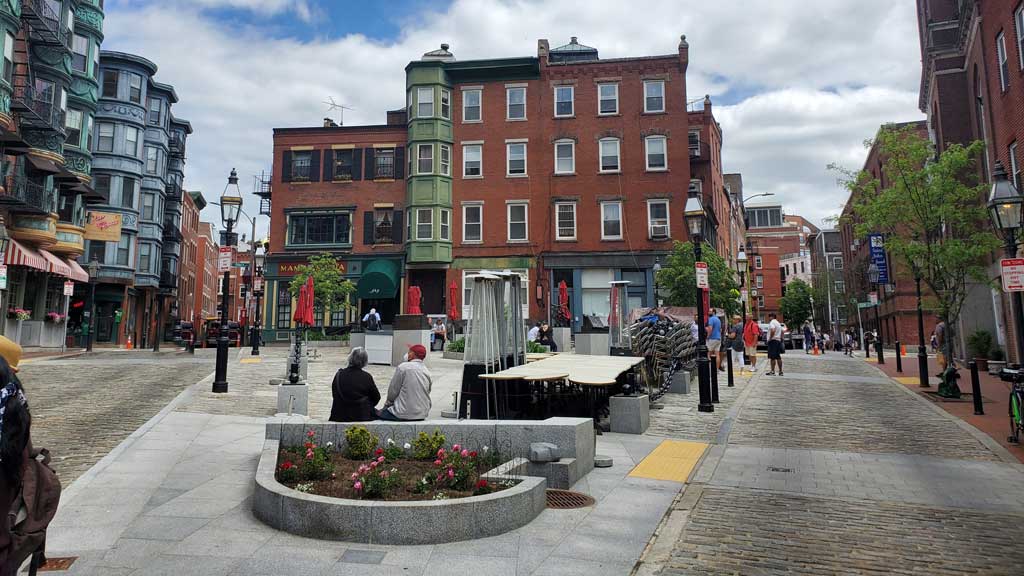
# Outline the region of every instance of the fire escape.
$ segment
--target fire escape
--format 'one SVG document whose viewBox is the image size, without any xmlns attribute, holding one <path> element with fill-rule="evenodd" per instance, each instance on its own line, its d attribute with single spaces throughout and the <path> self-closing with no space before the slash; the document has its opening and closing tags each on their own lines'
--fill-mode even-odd
<svg viewBox="0 0 1024 576">
<path fill-rule="evenodd" d="M 254 194 L 260 197 L 260 206 L 259 215 L 271 216 L 271 197 L 272 185 L 271 187 L 272 174 L 261 172 L 261 174 L 254 177 Z"/>
</svg>

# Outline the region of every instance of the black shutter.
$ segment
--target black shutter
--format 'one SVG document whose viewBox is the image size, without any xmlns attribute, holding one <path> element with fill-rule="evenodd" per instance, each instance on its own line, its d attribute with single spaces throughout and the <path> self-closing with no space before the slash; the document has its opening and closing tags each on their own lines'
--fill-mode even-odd
<svg viewBox="0 0 1024 576">
<path fill-rule="evenodd" d="M 357 148 L 352 151 L 352 180 L 359 180 L 363 179 L 362 172 L 362 149 Z"/>
<path fill-rule="evenodd" d="M 364 211 L 364 219 L 363 244 L 369 246 L 374 244 L 374 211 Z"/>
<path fill-rule="evenodd" d="M 333 179 L 334 157 L 334 149 L 329 150 L 324 150 L 323 167 L 323 182 L 331 182 Z"/>
<path fill-rule="evenodd" d="M 405 167 L 405 146 L 399 146 L 395 148 L 395 165 L 394 170 L 396 179 L 404 179 L 405 177 L 404 171 Z"/>
<path fill-rule="evenodd" d="M 375 178 L 375 167 L 374 163 L 375 155 L 373 147 L 365 149 L 365 169 L 364 174 L 368 180 Z"/>
<path fill-rule="evenodd" d="M 404 225 L 403 220 L 403 210 L 394 210 L 392 217 L 392 239 L 394 244 L 402 244 L 403 240 Z"/>
<path fill-rule="evenodd" d="M 311 150 L 310 169 L 310 182 L 320 182 L 320 167 L 321 151 L 317 150 Z"/>
<path fill-rule="evenodd" d="M 283 152 L 282 169 L 282 182 L 290 182 L 292 179 L 292 155 L 291 151 L 287 150 Z"/>
</svg>

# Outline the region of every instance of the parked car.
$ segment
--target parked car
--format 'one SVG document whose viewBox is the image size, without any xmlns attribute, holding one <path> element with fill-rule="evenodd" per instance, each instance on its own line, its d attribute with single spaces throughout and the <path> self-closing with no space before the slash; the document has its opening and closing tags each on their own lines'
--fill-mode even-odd
<svg viewBox="0 0 1024 576">
<path fill-rule="evenodd" d="M 204 342 L 206 347 L 216 347 L 217 341 L 220 336 L 221 325 L 219 319 L 213 318 L 207 318 L 205 326 L 205 335 Z M 227 321 L 227 334 L 229 342 L 229 346 L 240 346 L 241 338 L 241 331 L 239 323 L 231 321 Z"/>
<path fill-rule="evenodd" d="M 780 323 L 783 331 L 782 336 L 784 347 L 784 349 L 793 349 L 794 343 L 793 336 L 785 323 Z M 761 333 L 758 344 L 758 348 L 767 349 L 767 340 L 769 327 L 769 323 L 760 322 L 758 323 Z"/>
</svg>

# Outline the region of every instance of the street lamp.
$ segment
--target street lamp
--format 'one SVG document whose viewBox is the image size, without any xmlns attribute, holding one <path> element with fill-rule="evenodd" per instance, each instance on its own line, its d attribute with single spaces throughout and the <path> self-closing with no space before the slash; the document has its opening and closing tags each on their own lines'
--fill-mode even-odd
<svg viewBox="0 0 1024 576">
<path fill-rule="evenodd" d="M 711 387 L 709 367 L 708 349 L 706 342 L 705 315 L 702 289 L 697 288 L 697 305 L 698 339 L 697 356 L 699 399 L 698 411 L 703 412 L 714 412 L 714 406 L 711 401 Z M 690 238 L 693 245 L 695 264 L 701 261 L 701 249 L 705 217 L 704 210 L 699 198 L 692 197 L 687 200 L 684 210 L 684 216 L 688 226 Z"/>
<path fill-rule="evenodd" d="M 748 262 L 746 254 L 744 250 L 740 249 L 736 259 L 737 269 L 739 275 L 741 290 L 747 290 L 748 296 L 750 291 L 746 289 L 745 278 Z M 745 328 L 747 317 L 747 301 L 743 298 L 741 292 L 742 321 Z"/>
<path fill-rule="evenodd" d="M 259 347 L 260 343 L 262 322 L 261 313 L 261 299 L 263 295 L 263 267 L 255 267 L 254 271 L 253 280 L 252 291 L 255 298 L 255 307 L 254 311 L 251 335 L 252 344 L 251 355 L 256 356 L 260 355 Z"/>
<path fill-rule="evenodd" d="M 882 348 L 882 336 L 883 332 L 881 328 L 879 311 L 881 303 L 881 296 L 879 283 L 880 273 L 877 264 L 871 263 L 868 267 L 867 271 L 868 281 L 875 286 L 876 298 L 875 308 L 876 330 L 875 344 L 877 360 L 878 364 L 884 364 Z"/>
<path fill-rule="evenodd" d="M 226 379 L 229 350 L 228 327 L 228 311 L 230 295 L 230 270 L 223 273 L 220 324 L 218 333 L 215 378 L 212 388 L 212 393 L 228 393 L 228 383 Z M 227 184 L 220 199 L 222 221 L 226 231 L 224 236 L 225 246 L 234 246 L 237 242 L 233 229 L 234 224 L 237 220 L 242 202 L 241 194 L 238 184 L 237 171 L 233 168 L 230 173 Z"/>
<path fill-rule="evenodd" d="M 92 352 L 96 324 L 95 289 L 99 272 L 99 262 L 95 257 L 88 263 L 89 279 L 89 318 L 87 326 L 88 333 L 87 334 L 86 348 L 87 352 Z"/>
<path fill-rule="evenodd" d="M 660 307 L 661 303 L 659 297 L 658 275 L 662 268 L 660 261 L 660 256 L 658 256 L 653 266 L 654 284 L 654 303 L 655 307 Z"/>
<path fill-rule="evenodd" d="M 916 293 L 916 303 L 917 319 L 919 335 L 918 341 L 919 347 L 918 351 L 919 377 L 919 386 L 925 388 L 930 387 L 928 380 L 928 368 L 924 334 L 924 322 L 922 306 L 921 279 L 921 270 L 924 263 L 921 256 L 915 256 L 912 262 Z"/>
<path fill-rule="evenodd" d="M 989 200 L 988 206 L 994 226 L 1003 238 L 1005 243 L 1005 253 L 1008 258 L 1016 258 L 1018 251 L 1018 232 L 1021 227 L 1024 198 L 1009 179 L 1001 161 L 996 161 L 993 176 L 993 183 Z M 1017 333 L 1017 360 L 1018 364 L 1024 364 L 1024 309 L 1022 305 L 1021 292 L 1013 291 L 1011 297 L 1014 310 Z"/>
<path fill-rule="evenodd" d="M 761 193 L 752 195 L 745 198 L 741 202 L 745 204 L 748 201 L 754 198 L 761 197 L 773 196 L 776 194 L 772 192 L 767 192 L 765 193 Z"/>
</svg>

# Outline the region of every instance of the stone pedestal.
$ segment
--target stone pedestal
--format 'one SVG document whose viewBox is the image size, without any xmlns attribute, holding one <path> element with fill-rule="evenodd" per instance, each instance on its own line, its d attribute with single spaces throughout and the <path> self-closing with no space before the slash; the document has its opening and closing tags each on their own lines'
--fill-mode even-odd
<svg viewBox="0 0 1024 576">
<path fill-rule="evenodd" d="M 308 387 L 303 379 L 299 385 L 282 385 L 277 388 L 277 413 L 308 415 Z"/>
<path fill-rule="evenodd" d="M 609 419 L 611 432 L 633 434 L 643 434 L 649 426 L 649 398 L 647 394 L 636 396 L 627 396 L 621 395 L 611 396 L 609 400 L 610 417 Z"/>
<path fill-rule="evenodd" d="M 575 350 L 576 354 L 593 355 L 608 355 L 610 341 L 608 333 L 578 333 L 575 338 L 576 346 Z"/>
<path fill-rule="evenodd" d="M 409 346 L 417 344 L 422 345 L 429 350 L 430 344 L 430 325 L 425 315 L 399 315 L 395 317 L 392 337 L 391 366 L 397 366 L 405 360 Z"/>
<path fill-rule="evenodd" d="M 673 374 L 670 387 L 668 391 L 670 393 L 687 394 L 689 393 L 694 372 L 678 371 Z"/>
<path fill-rule="evenodd" d="M 364 343 L 368 356 L 368 360 L 370 364 L 390 365 L 392 360 L 392 334 L 388 333 L 374 332 L 367 332 L 364 336 Z"/>
<path fill-rule="evenodd" d="M 350 344 L 351 348 L 362 347 L 366 346 L 366 332 L 351 332 L 350 335 Z"/>
<path fill-rule="evenodd" d="M 552 327 L 553 335 L 552 333 L 553 339 L 558 348 L 557 352 L 570 352 L 572 349 L 572 341 L 571 328 L 567 327 Z"/>
</svg>

